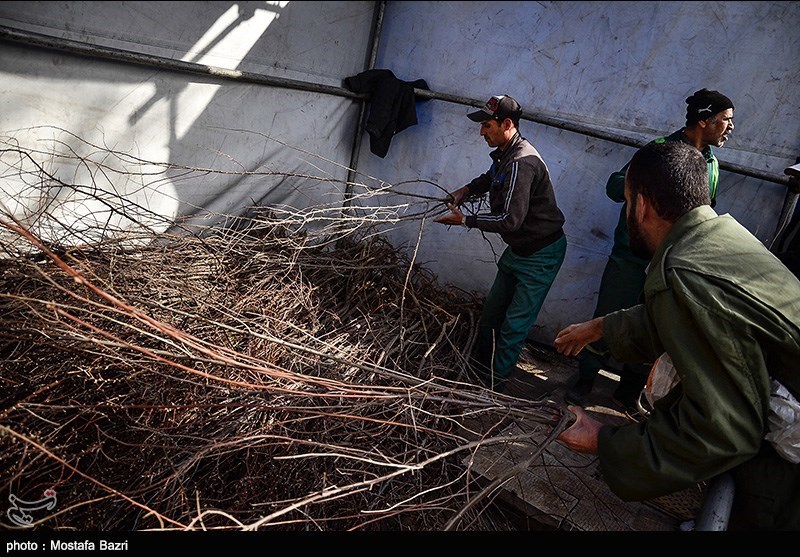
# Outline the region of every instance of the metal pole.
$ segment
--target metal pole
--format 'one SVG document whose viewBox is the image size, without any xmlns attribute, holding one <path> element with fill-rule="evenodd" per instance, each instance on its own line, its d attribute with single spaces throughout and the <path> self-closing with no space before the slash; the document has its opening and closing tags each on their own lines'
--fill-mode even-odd
<svg viewBox="0 0 800 557">
<path fill-rule="evenodd" d="M 352 183 L 356 175 L 363 134 L 363 127 L 366 114 L 366 102 L 362 100 L 360 103 L 359 112 L 351 154 L 350 163 L 348 169 L 344 203 L 345 208 L 350 205 L 352 193 Z M 373 69 L 376 61 L 386 3 L 386 1 L 375 1 L 375 13 L 371 39 L 371 46 L 366 65 L 366 70 Z"/>
<path fill-rule="evenodd" d="M 703 503 L 698 515 L 695 527 L 695 531 L 723 531 L 727 530 L 729 520 L 735 492 L 734 482 L 730 474 L 725 473 L 710 481 Z"/>
<path fill-rule="evenodd" d="M 643 147 L 650 140 L 639 140 L 619 134 L 592 127 L 588 125 L 535 112 L 523 112 L 522 119 L 573 132 L 638 148 Z M 719 161 L 720 168 L 735 173 L 787 186 L 789 185 L 789 178 L 783 175 L 767 172 L 736 164 Z M 421 89 L 415 89 L 415 95 L 419 98 L 437 99 L 455 103 L 468 105 L 478 108 L 482 107 L 485 101 L 478 100 Z"/>
<path fill-rule="evenodd" d="M 28 32 L 0 26 L 0 40 L 8 41 L 73 53 L 79 55 L 96 57 L 184 73 L 207 75 L 213 77 L 327 94 L 358 99 L 364 99 L 367 95 L 354 93 L 345 88 L 265 75 L 256 73 L 211 66 L 107 47 L 100 46 Z"/>
<path fill-rule="evenodd" d="M 8 41 L 84 55 L 149 66 L 179 72 L 208 75 L 213 77 L 327 94 L 366 101 L 368 95 L 352 92 L 345 88 L 269 76 L 255 73 L 210 66 L 83 43 L 0 26 L 0 41 Z M 581 123 L 537 113 L 524 112 L 523 119 L 601 139 L 639 148 L 644 145 L 643 141 L 600 129 Z M 731 163 L 720 161 L 720 168 L 739 174 L 787 186 L 789 185 L 789 177 Z M 486 101 L 415 88 L 415 97 L 441 100 L 479 108 Z M 374 64 L 386 1 L 379 1 L 377 5 L 376 24 L 369 67 Z M 351 169 L 355 168 L 358 156 L 357 150 L 354 158 L 351 154 Z"/>
</svg>

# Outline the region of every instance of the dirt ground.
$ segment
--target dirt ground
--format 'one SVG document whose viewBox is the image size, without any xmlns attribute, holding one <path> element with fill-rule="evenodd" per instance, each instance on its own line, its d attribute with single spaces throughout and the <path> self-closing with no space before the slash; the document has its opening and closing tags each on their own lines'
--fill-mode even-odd
<svg viewBox="0 0 800 557">
<path fill-rule="evenodd" d="M 532 342 L 528 342 L 511 377 L 505 393 L 520 398 L 531 400 L 549 399 L 567 405 L 564 398 L 567 391 L 577 379 L 578 367 L 577 358 L 560 355 L 551 347 Z M 619 382 L 619 376 L 612 371 L 601 370 L 597 377 L 592 391 L 584 407 L 588 411 L 599 414 L 598 419 L 614 425 L 626 423 L 635 417 L 629 415 L 622 406 L 613 400 L 613 393 Z"/>
</svg>

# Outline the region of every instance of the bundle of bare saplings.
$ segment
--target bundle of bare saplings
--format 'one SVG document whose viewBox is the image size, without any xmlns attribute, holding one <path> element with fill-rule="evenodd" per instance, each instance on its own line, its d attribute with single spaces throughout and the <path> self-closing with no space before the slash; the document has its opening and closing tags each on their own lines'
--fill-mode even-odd
<svg viewBox="0 0 800 557">
<path fill-rule="evenodd" d="M 136 241 L 122 233 L 80 246 L 47 241 L 4 211 L 0 267 L 0 383 L 0 498 L 13 504 L 0 521 L 4 528 L 103 530 L 201 529 L 382 530 L 507 529 L 503 516 L 491 511 L 493 496 L 465 464 L 478 446 L 513 442 L 541 452 L 564 425 L 558 406 L 496 394 L 480 386 L 469 363 L 480 302 L 470 293 L 447 287 L 376 234 L 346 235 L 330 243 L 292 232 L 267 213 L 254 213 L 234 226 L 175 232 L 137 233 Z M 501 432 L 510 420 L 522 425 L 527 433 L 511 438 Z M 541 443 L 542 427 L 550 436 Z"/>
</svg>

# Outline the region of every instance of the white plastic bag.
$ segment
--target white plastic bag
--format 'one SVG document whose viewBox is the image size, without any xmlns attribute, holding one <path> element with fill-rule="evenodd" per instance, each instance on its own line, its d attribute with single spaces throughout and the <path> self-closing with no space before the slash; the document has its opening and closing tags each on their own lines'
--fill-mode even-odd
<svg viewBox="0 0 800 557">
<path fill-rule="evenodd" d="M 780 456 L 795 464 L 800 463 L 800 404 L 784 386 L 774 379 L 771 382 L 770 411 L 768 418 L 768 432 L 764 438 L 771 443 Z"/>
<path fill-rule="evenodd" d="M 651 369 L 645 388 L 645 396 L 649 404 L 652 406 L 656 400 L 662 398 L 679 382 L 679 378 L 669 355 L 665 352 L 656 360 Z"/>
<path fill-rule="evenodd" d="M 786 388 L 776 380 L 771 379 L 770 410 L 768 417 L 768 431 L 764 439 L 772 444 L 778 454 L 790 462 L 795 464 L 800 463 L 800 404 Z M 656 361 L 653 365 L 644 390 L 646 398 L 650 405 L 667 394 L 680 380 L 669 355 L 665 352 Z"/>
</svg>

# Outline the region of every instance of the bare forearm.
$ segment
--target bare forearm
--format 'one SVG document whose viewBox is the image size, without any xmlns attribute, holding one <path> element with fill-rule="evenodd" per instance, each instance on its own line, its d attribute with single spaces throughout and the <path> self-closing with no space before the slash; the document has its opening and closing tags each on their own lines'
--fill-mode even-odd
<svg viewBox="0 0 800 557">
<path fill-rule="evenodd" d="M 568 356 L 572 356 L 576 355 L 588 344 L 603 338 L 603 323 L 604 317 L 601 316 L 586 322 L 571 325 L 559 332 L 554 342 L 554 345 L 558 352 Z"/>
</svg>

